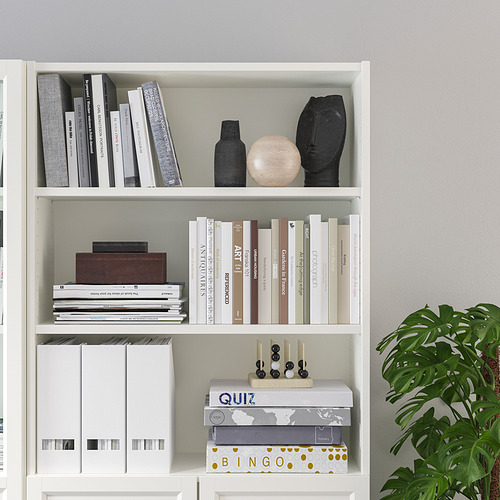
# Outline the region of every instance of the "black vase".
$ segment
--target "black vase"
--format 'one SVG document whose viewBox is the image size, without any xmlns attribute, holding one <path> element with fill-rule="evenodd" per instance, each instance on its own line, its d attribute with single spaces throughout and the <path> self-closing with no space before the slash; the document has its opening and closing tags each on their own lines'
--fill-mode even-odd
<svg viewBox="0 0 500 500">
<path fill-rule="evenodd" d="M 311 97 L 300 115 L 297 128 L 296 143 L 301 155 L 301 164 L 305 171 L 305 187 L 322 186 L 339 186 L 339 164 L 344 145 L 346 133 L 346 113 L 342 96 L 338 95 L 329 95 L 324 97 Z"/>
<path fill-rule="evenodd" d="M 240 139 L 239 121 L 235 120 L 224 120 L 221 125 L 221 137 L 215 146 L 214 163 L 214 181 L 215 187 L 246 187 L 246 150 L 245 145 Z"/>
</svg>

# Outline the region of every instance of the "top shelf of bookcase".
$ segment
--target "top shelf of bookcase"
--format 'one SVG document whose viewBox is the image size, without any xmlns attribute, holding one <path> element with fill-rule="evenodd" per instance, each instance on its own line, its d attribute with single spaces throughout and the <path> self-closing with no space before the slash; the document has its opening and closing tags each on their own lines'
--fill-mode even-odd
<svg viewBox="0 0 500 500">
<path fill-rule="evenodd" d="M 219 200 L 223 201 L 246 200 L 254 201 L 265 200 L 282 200 L 286 201 L 301 200 L 313 200 L 350 201 L 362 197 L 362 188 L 345 188 L 341 187 L 335 188 L 330 187 L 322 188 L 287 187 L 268 188 L 260 187 L 228 188 L 199 187 L 157 188 L 51 188 L 41 187 L 36 189 L 37 198 L 66 201 L 107 200 L 131 200 L 148 201 L 161 200 L 165 201 L 186 200 Z"/>
</svg>

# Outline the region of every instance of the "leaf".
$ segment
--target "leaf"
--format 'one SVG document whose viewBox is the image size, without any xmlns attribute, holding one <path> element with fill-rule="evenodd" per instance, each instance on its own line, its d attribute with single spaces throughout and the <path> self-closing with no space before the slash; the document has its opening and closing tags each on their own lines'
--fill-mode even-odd
<svg viewBox="0 0 500 500">
<path fill-rule="evenodd" d="M 483 427 L 488 427 L 491 422 L 500 416 L 500 401 L 495 391 L 487 386 L 476 389 L 475 394 L 484 399 L 480 399 L 471 403 L 471 407 L 479 424 Z"/>
<path fill-rule="evenodd" d="M 475 307 L 466 310 L 468 314 L 472 331 L 481 342 L 481 346 L 484 347 L 488 344 L 492 343 L 498 345 L 500 342 L 500 308 L 492 304 L 480 304 Z"/>
<path fill-rule="evenodd" d="M 415 472 L 415 479 L 408 489 L 409 493 L 408 500 L 412 499 L 427 500 L 433 500 L 443 498 L 450 498 L 446 494 L 449 490 L 450 486 L 450 482 L 446 473 L 435 456 L 420 465 Z"/>
<path fill-rule="evenodd" d="M 464 484 L 468 486 L 490 473 L 496 459 L 500 452 L 499 427 L 493 430 L 487 430 L 478 435 L 473 423 L 470 420 L 464 419 L 457 422 L 447 429 L 442 437 L 448 442 L 441 445 L 438 452 L 439 458 L 442 462 L 445 469 L 448 469 L 451 476 Z"/>
</svg>

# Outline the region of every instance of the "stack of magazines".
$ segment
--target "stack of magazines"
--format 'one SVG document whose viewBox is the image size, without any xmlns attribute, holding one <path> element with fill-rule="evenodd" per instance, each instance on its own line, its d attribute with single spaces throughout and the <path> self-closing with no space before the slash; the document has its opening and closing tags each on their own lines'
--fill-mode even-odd
<svg viewBox="0 0 500 500">
<path fill-rule="evenodd" d="M 53 309 L 56 323 L 71 323 L 76 324 L 103 322 L 139 322 L 148 323 L 167 322 L 173 324 L 180 324 L 186 316 L 183 308 L 187 298 L 183 298 L 184 282 L 173 282 L 162 284 L 151 285 L 143 284 L 137 285 L 133 284 L 127 285 L 108 284 L 96 285 L 69 283 L 53 286 L 53 296 L 54 302 Z"/>
</svg>

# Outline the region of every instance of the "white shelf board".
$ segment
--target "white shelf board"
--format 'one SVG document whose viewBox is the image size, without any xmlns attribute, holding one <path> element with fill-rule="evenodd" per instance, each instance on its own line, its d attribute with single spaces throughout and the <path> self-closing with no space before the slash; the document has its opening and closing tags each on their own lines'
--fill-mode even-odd
<svg viewBox="0 0 500 500">
<path fill-rule="evenodd" d="M 265 334 L 286 335 L 291 335 L 295 334 L 304 336 L 320 334 L 337 335 L 356 335 L 362 333 L 362 325 L 282 325 L 278 324 L 234 325 L 199 325 L 187 324 L 175 325 L 128 323 L 122 323 L 80 324 L 82 325 L 45 323 L 36 325 L 36 333 L 40 335 L 103 335 L 173 335 L 177 334 L 188 335 L 217 335 L 221 334 L 234 335 L 261 335 Z"/>
<path fill-rule="evenodd" d="M 46 199 L 68 201 L 103 200 L 130 200 L 147 201 L 160 200 L 164 201 L 195 200 L 226 200 L 230 201 L 239 200 L 257 201 L 262 200 L 327 200 L 348 201 L 362 197 L 362 188 L 334 187 L 320 187 L 316 188 L 294 187 L 247 187 L 239 188 L 189 187 L 167 188 L 163 187 L 153 188 L 53 188 L 40 187 L 36 189 L 36 197 Z"/>
</svg>

